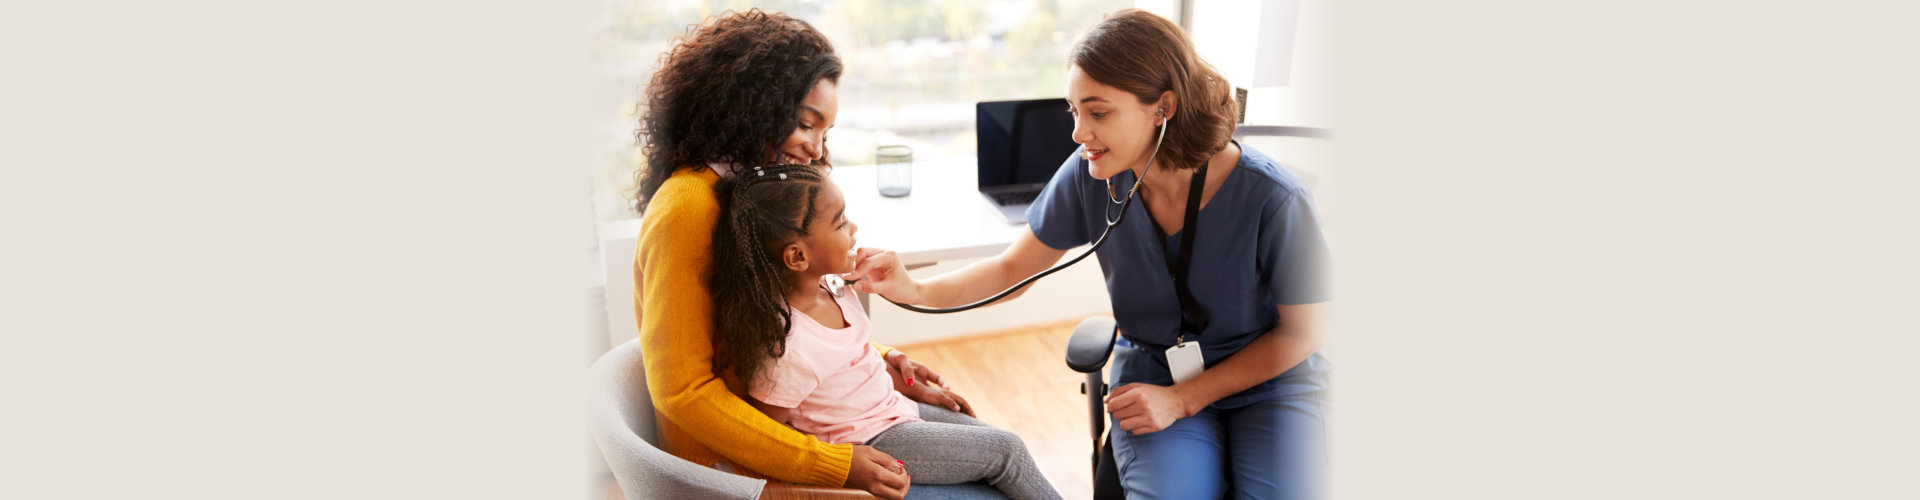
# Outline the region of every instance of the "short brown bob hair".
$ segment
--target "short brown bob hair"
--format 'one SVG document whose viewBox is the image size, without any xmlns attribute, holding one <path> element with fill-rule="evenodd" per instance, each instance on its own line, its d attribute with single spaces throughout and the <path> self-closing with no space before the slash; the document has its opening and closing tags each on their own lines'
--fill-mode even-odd
<svg viewBox="0 0 1920 500">
<path fill-rule="evenodd" d="M 1232 87 L 1213 67 L 1200 58 L 1183 30 L 1169 20 L 1142 10 L 1130 8 L 1111 13 L 1075 43 L 1070 53 L 1070 62 L 1094 80 L 1129 93 L 1144 103 L 1157 103 L 1162 92 L 1171 91 L 1177 104 L 1161 149 L 1172 168 L 1195 168 L 1226 147 L 1232 136 L 1238 111 Z"/>
</svg>

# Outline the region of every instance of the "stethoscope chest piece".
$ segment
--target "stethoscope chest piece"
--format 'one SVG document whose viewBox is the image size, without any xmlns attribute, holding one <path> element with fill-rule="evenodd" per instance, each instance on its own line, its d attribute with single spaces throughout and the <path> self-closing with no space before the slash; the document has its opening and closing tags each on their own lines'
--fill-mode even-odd
<svg viewBox="0 0 1920 500">
<path fill-rule="evenodd" d="M 843 297 L 846 289 L 846 282 L 841 276 L 834 274 L 828 274 L 825 279 L 825 285 L 830 294 L 835 297 Z"/>
</svg>

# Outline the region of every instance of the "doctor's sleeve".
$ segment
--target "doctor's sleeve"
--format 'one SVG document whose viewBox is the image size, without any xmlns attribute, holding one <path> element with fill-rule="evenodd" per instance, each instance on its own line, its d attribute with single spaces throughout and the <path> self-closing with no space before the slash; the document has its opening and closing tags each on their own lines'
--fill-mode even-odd
<svg viewBox="0 0 1920 500">
<path fill-rule="evenodd" d="M 1079 162 L 1084 145 L 1066 159 L 1027 211 L 1027 222 L 1030 229 L 1041 242 L 1054 249 L 1064 250 L 1090 243 L 1094 233 L 1090 233 L 1089 216 L 1085 208 L 1087 195 L 1082 178 L 1088 175 Z"/>
<path fill-rule="evenodd" d="M 1261 269 L 1267 280 L 1271 296 L 1277 305 L 1296 305 L 1326 302 L 1332 297 L 1328 281 L 1329 253 L 1310 195 L 1304 190 L 1295 189 L 1265 206 L 1258 250 Z"/>
</svg>

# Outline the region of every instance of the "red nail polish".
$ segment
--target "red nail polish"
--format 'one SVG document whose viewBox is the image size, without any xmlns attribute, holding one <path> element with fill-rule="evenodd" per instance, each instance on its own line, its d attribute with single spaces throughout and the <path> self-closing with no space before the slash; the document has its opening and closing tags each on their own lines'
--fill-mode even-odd
<svg viewBox="0 0 1920 500">
<path fill-rule="evenodd" d="M 904 467 L 904 462 L 900 461 L 901 460 L 896 460 L 896 464 L 899 466 Z"/>
<path fill-rule="evenodd" d="M 914 385 L 914 379 L 910 378 L 906 378 L 906 386 L 910 386 Z"/>
</svg>

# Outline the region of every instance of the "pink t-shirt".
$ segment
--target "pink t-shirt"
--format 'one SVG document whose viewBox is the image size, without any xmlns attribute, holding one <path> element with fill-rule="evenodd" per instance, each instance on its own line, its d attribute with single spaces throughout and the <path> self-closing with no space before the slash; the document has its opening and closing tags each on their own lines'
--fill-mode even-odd
<svg viewBox="0 0 1920 500">
<path fill-rule="evenodd" d="M 785 354 L 769 367 L 765 379 L 750 389 L 750 395 L 770 405 L 791 408 L 790 423 L 796 429 L 832 444 L 863 443 L 897 423 L 920 421 L 917 405 L 895 390 L 882 358 L 869 343 L 870 323 L 855 294 L 850 291 L 836 300 L 848 325 L 841 329 L 829 329 L 801 311 L 788 308 L 792 315 L 792 328 L 788 335 Z"/>
</svg>

